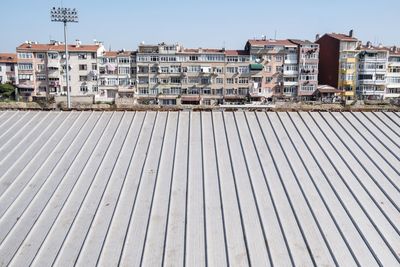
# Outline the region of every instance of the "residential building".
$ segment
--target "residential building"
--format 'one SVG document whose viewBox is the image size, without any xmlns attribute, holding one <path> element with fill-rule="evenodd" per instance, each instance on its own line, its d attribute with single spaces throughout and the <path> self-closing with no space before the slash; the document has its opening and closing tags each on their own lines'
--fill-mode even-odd
<svg viewBox="0 0 400 267">
<path fill-rule="evenodd" d="M 310 99 L 317 89 L 318 85 L 318 78 L 319 56 L 319 45 L 310 41 L 306 40 L 300 40 L 290 39 L 291 42 L 297 45 L 297 49 L 298 53 L 292 53 L 287 55 L 287 60 L 285 58 L 285 62 L 284 72 L 292 70 L 294 74 L 298 73 L 298 83 L 297 96 L 306 99 Z M 298 65 L 295 64 L 291 65 L 286 63 L 287 61 L 294 57 L 295 55 L 297 58 Z"/>
<path fill-rule="evenodd" d="M 274 40 L 264 38 L 251 40 L 246 43 L 245 50 L 249 52 L 254 63 L 250 66 L 251 68 L 252 76 L 261 78 L 260 84 L 257 84 L 260 88 L 252 88 L 251 95 L 253 99 L 257 99 L 257 97 L 268 98 L 277 98 L 285 96 L 296 96 L 297 92 L 298 81 L 297 77 L 298 71 L 297 67 L 291 70 L 289 66 L 298 66 L 297 55 L 297 46 L 288 40 Z M 284 63 L 286 59 L 288 67 L 285 74 L 284 69 Z"/>
<path fill-rule="evenodd" d="M 17 47 L 18 77 L 18 82 L 17 87 L 19 88 L 20 94 L 23 98 L 29 98 L 33 96 L 46 97 L 50 95 L 65 95 L 67 90 L 66 81 L 66 68 L 65 45 L 53 40 L 50 44 L 41 44 L 34 42 L 26 42 Z M 78 39 L 74 45 L 68 45 L 69 55 L 69 77 L 71 93 L 72 96 L 91 94 L 97 94 L 98 88 L 98 76 L 97 71 L 98 57 L 102 55 L 104 51 L 103 43 L 97 43 L 90 45 L 82 45 Z"/>
<path fill-rule="evenodd" d="M 394 46 L 386 49 L 389 51 L 388 60 L 388 64 L 386 76 L 386 81 L 387 81 L 386 85 L 385 98 L 387 98 L 400 97 L 400 49 Z"/>
<path fill-rule="evenodd" d="M 244 102 L 249 93 L 250 78 L 249 62 L 250 64 L 250 55 L 245 51 L 218 49 L 186 49 L 182 46 L 178 44 L 168 44 L 162 43 L 157 45 L 149 45 L 141 44 L 136 55 L 136 79 L 135 83 L 138 103 L 158 103 L 162 105 L 173 105 L 177 104 L 188 105 L 213 105 L 225 103 L 233 103 Z"/>
<path fill-rule="evenodd" d="M 135 52 L 121 50 L 119 51 L 105 51 L 99 58 L 99 67 L 98 65 L 99 81 L 98 85 L 99 87 L 98 100 L 109 101 L 114 100 L 117 94 L 129 93 L 134 94 L 134 78 L 132 78 L 133 70 L 135 63 Z"/>
<path fill-rule="evenodd" d="M 386 77 L 388 64 L 389 50 L 381 45 L 377 47 L 373 46 L 371 42 L 367 42 L 367 45 L 359 45 L 357 49 L 358 53 L 357 54 L 357 97 L 360 99 L 383 99 L 385 94 L 386 88 Z M 392 70 L 396 70 L 393 67 Z"/>
<path fill-rule="evenodd" d="M 18 70 L 16 66 L 17 62 L 17 58 L 15 53 L 0 53 L 0 83 L 10 83 L 15 84 L 17 76 Z"/>
<path fill-rule="evenodd" d="M 342 91 L 344 96 L 349 99 L 354 99 L 357 85 L 357 70 L 356 66 L 357 48 L 359 43 L 358 39 L 353 36 L 353 31 L 351 30 L 348 35 L 344 34 L 332 33 L 323 35 L 320 39 L 317 34 L 316 43 L 320 45 L 319 60 L 319 84 L 330 85 Z"/>
</svg>

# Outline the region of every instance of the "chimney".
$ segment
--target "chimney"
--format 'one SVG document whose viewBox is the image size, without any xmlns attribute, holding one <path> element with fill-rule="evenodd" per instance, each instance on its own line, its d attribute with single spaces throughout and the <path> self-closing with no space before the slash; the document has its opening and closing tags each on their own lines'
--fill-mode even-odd
<svg viewBox="0 0 400 267">
<path fill-rule="evenodd" d="M 318 41 L 320 38 L 320 34 L 316 34 L 315 39 L 315 41 Z"/>
<path fill-rule="evenodd" d="M 78 39 L 76 39 L 75 45 L 76 47 L 80 47 L 81 43 L 82 42 Z"/>
<path fill-rule="evenodd" d="M 372 43 L 369 41 L 368 40 L 366 44 L 367 48 L 371 48 L 372 47 Z"/>
<path fill-rule="evenodd" d="M 349 37 L 353 37 L 354 35 L 354 31 L 352 28 L 349 32 Z"/>
</svg>

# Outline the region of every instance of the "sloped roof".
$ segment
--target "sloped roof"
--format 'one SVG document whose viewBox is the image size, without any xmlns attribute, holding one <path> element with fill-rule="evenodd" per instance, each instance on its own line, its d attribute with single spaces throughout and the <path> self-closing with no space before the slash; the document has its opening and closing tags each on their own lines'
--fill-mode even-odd
<svg viewBox="0 0 400 267">
<path fill-rule="evenodd" d="M 286 46 L 294 46 L 294 44 L 288 40 L 282 40 L 268 39 L 262 40 L 264 39 L 252 39 L 248 40 L 248 43 L 253 46 L 262 46 L 269 45 Z"/>
<path fill-rule="evenodd" d="M 354 37 L 349 36 L 349 35 L 338 33 L 328 33 L 327 35 L 333 38 L 337 39 L 341 41 L 358 41 L 358 39 Z"/>
<path fill-rule="evenodd" d="M 211 266 L 351 266 L 398 266 L 400 246 L 399 229 L 400 177 L 399 173 L 400 113 L 348 113 L 178 112 L 29 112 L 1 111 L 0 117 L 0 265 L 30 266 L 68 265 L 92 266 L 97 264 L 101 266 L 183 266 L 205 265 L 206 261 Z"/>
<path fill-rule="evenodd" d="M 61 52 L 65 51 L 65 47 L 64 44 L 60 44 L 56 45 L 52 44 L 30 44 L 24 43 L 17 47 L 17 51 L 24 51 L 37 52 L 56 51 Z M 100 47 L 100 45 L 83 45 L 83 44 L 78 46 L 74 45 L 68 45 L 68 50 L 71 52 L 97 52 L 97 51 Z"/>
<path fill-rule="evenodd" d="M 0 53 L 0 63 L 16 63 L 17 61 L 17 57 L 16 53 Z"/>
</svg>

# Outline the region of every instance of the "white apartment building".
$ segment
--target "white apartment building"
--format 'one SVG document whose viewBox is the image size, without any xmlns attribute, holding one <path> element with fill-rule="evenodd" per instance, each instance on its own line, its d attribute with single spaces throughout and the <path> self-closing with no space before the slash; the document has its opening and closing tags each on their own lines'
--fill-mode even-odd
<svg viewBox="0 0 400 267">
<path fill-rule="evenodd" d="M 389 53 L 388 60 L 388 64 L 386 76 L 386 85 L 385 98 L 387 98 L 400 97 L 400 49 L 396 47 L 389 47 L 391 48 L 387 48 Z"/>
<path fill-rule="evenodd" d="M 385 48 L 383 46 L 375 47 L 368 41 L 366 46 L 362 45 L 358 47 L 357 66 L 357 89 L 356 91 L 359 98 L 366 99 L 383 99 L 385 95 L 386 87 L 386 75 L 388 67 L 388 63 L 389 51 Z"/>
<path fill-rule="evenodd" d="M 46 97 L 52 95 L 65 95 L 67 90 L 66 81 L 66 68 L 65 45 L 62 43 L 53 41 L 49 44 L 39 44 L 35 42 L 26 42 L 17 47 L 18 77 L 18 81 L 17 86 L 22 97 L 28 99 L 34 96 L 39 97 Z M 91 94 L 98 94 L 98 57 L 103 55 L 104 47 L 101 43 L 96 43 L 92 45 L 82 45 L 78 39 L 74 45 L 68 45 L 69 55 L 69 76 L 71 95 L 75 96 Z"/>
<path fill-rule="evenodd" d="M 5 83 L 10 83 L 15 84 L 17 76 L 18 70 L 16 66 L 17 62 L 16 54 L 8 53 L 0 53 L 0 83 L 4 84 Z"/>
</svg>

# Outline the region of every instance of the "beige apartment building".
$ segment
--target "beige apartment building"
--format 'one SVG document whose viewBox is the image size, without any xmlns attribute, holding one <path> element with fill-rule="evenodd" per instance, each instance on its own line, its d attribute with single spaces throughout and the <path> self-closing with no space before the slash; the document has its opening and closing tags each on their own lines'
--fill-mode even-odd
<svg viewBox="0 0 400 267">
<path fill-rule="evenodd" d="M 39 97 L 46 97 L 52 95 L 65 95 L 67 90 L 66 85 L 66 68 L 65 45 L 59 42 L 54 41 L 49 44 L 39 44 L 35 42 L 26 42 L 17 47 L 18 77 L 17 87 L 21 96 L 26 99 L 30 99 L 34 96 Z M 98 94 L 98 57 L 102 55 L 104 51 L 104 46 L 100 43 L 96 43 L 92 45 L 83 45 L 78 41 L 73 45 L 68 45 L 69 55 L 69 76 L 71 95 L 75 96 L 91 94 Z"/>
<path fill-rule="evenodd" d="M 162 105 L 173 105 L 177 104 L 190 105 L 213 105 L 225 103 L 237 103 L 244 102 L 248 96 L 251 82 L 250 65 L 250 55 L 245 51 L 218 49 L 187 49 L 178 44 L 168 44 L 162 43 L 157 45 L 140 45 L 136 57 L 136 79 L 135 83 L 137 99 L 139 103 L 158 103 Z"/>
<path fill-rule="evenodd" d="M 134 70 L 135 66 L 135 52 L 122 50 L 118 51 L 106 51 L 99 56 L 99 92 L 97 96 L 96 95 L 96 100 L 109 102 L 114 100 L 119 92 L 122 95 L 129 95 L 133 98 L 134 88 L 135 74 Z"/>
</svg>

